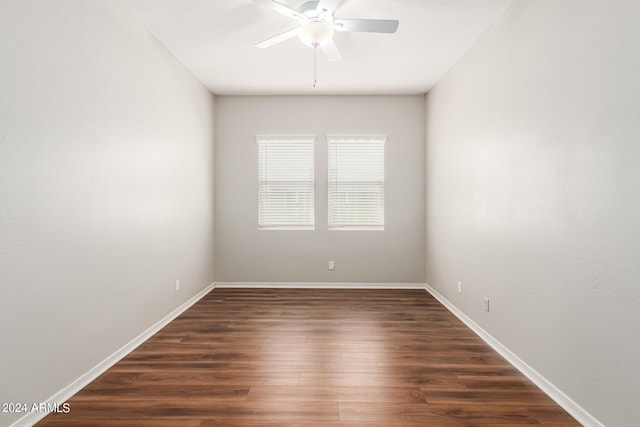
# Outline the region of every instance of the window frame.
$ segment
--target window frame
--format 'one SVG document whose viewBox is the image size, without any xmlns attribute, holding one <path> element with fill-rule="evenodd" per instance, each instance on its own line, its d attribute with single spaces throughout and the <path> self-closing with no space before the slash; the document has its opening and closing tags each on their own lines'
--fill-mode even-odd
<svg viewBox="0 0 640 427">
<path fill-rule="evenodd" d="M 315 230 L 315 199 L 316 195 L 315 168 L 315 157 L 316 135 L 256 135 L 256 141 L 258 149 L 257 157 L 258 163 L 257 195 L 258 199 L 257 220 L 258 230 L 263 231 L 284 231 L 288 230 L 301 231 L 310 231 Z M 307 213 L 309 216 L 309 223 L 305 224 L 285 223 L 264 223 L 263 201 L 264 199 L 262 185 L 268 185 L 269 180 L 262 180 L 262 170 L 261 143 L 268 143 L 269 141 L 280 142 L 291 142 L 300 141 L 311 144 L 310 153 L 311 156 L 310 169 L 307 174 L 311 180 L 300 180 L 282 181 L 286 182 L 310 185 L 309 207 Z M 268 155 L 265 161 L 268 165 Z M 267 177 L 269 173 L 265 171 Z"/>
<path fill-rule="evenodd" d="M 388 139 L 387 135 L 326 135 L 327 149 L 327 226 L 329 231 L 384 231 L 385 227 L 385 210 L 386 212 L 385 191 L 386 159 L 386 147 Z M 340 140 L 353 141 L 374 141 L 382 144 L 381 155 L 382 171 L 381 180 L 373 181 L 362 181 L 367 182 L 371 185 L 380 185 L 379 200 L 378 214 L 376 223 L 346 224 L 335 223 L 332 211 L 335 207 L 332 197 L 332 155 L 338 156 L 332 153 L 332 144 Z M 333 185 L 337 185 L 337 174 Z M 354 186 L 359 184 L 352 183 Z"/>
</svg>

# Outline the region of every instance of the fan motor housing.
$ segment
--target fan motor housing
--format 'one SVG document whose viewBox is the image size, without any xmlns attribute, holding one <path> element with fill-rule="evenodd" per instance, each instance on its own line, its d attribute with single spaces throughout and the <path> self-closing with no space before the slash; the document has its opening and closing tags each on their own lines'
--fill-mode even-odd
<svg viewBox="0 0 640 427">
<path fill-rule="evenodd" d="M 304 15 L 308 18 L 312 20 L 317 20 L 319 16 L 319 11 L 318 13 L 317 7 L 319 3 L 319 1 L 309 1 L 302 4 L 299 9 L 300 13 Z"/>
</svg>

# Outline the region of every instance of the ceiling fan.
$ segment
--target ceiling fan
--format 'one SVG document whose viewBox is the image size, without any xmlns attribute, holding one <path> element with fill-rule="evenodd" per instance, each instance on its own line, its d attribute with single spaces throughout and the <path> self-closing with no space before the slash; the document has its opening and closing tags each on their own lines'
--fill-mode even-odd
<svg viewBox="0 0 640 427">
<path fill-rule="evenodd" d="M 296 10 L 274 0 L 252 0 L 256 3 L 268 7 L 281 14 L 297 20 L 300 25 L 296 28 L 287 31 L 256 44 L 256 48 L 266 48 L 297 36 L 306 45 L 316 48 L 320 47 L 329 61 L 334 61 L 340 59 L 341 55 L 333 40 L 334 31 L 353 32 L 395 33 L 399 24 L 398 20 L 344 19 L 335 19 L 333 14 L 343 0 L 331 0 L 309 1 L 304 3 Z"/>
</svg>

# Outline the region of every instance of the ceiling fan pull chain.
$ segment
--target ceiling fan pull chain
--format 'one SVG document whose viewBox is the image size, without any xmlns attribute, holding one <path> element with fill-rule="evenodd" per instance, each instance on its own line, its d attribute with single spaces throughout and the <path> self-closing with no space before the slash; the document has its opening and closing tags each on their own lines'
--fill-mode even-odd
<svg viewBox="0 0 640 427">
<path fill-rule="evenodd" d="M 318 45 L 316 44 L 314 47 L 314 52 L 313 71 L 313 80 L 314 78 L 313 87 L 315 88 L 317 84 L 317 49 Z"/>
</svg>

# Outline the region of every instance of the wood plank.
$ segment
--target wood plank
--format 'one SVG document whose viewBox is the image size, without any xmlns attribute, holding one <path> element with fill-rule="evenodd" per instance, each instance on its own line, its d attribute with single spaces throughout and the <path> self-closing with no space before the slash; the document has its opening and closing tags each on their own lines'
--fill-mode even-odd
<svg viewBox="0 0 640 427">
<path fill-rule="evenodd" d="M 310 422 L 294 422 L 284 419 L 280 420 L 271 420 L 267 421 L 253 420 L 204 420 L 199 427 L 404 427 L 403 422 L 370 422 L 334 421 Z"/>
<path fill-rule="evenodd" d="M 422 391 L 417 387 L 351 387 L 329 386 L 253 386 L 246 399 L 248 400 L 293 402 L 308 401 L 351 402 L 400 402 L 404 403 L 425 402 L 425 397 Z"/>
<path fill-rule="evenodd" d="M 48 416 L 46 420 L 36 425 L 45 425 L 49 427 L 71 427 L 75 426 L 96 427 L 165 427 L 201 427 L 202 421 L 197 418 L 172 418 L 170 419 L 162 417 L 147 417 L 143 419 L 139 418 L 135 419 L 135 424 L 132 424 L 132 420 L 128 419 L 115 419 L 110 417 L 100 418 L 93 416 L 86 418 L 82 418 L 77 416 L 69 417 L 56 417 Z"/>
<path fill-rule="evenodd" d="M 339 402 L 341 420 L 360 420 L 399 422 L 419 422 L 429 425 L 433 423 L 443 423 L 448 422 L 464 424 L 488 424 L 492 425 L 507 424 L 540 424 L 524 407 L 519 407 L 499 405 L 461 405 L 423 404 L 380 404 L 372 405 L 364 403 Z"/>
<path fill-rule="evenodd" d="M 286 419 L 292 421 L 339 421 L 337 403 L 333 402 L 298 402 L 294 405 L 284 402 L 234 401 L 203 399 L 177 399 L 172 402 L 162 401 L 129 400 L 120 404 L 110 400 L 72 400 L 70 402 L 71 411 L 68 415 L 73 414 L 73 417 L 84 418 L 116 419 L 135 420 L 151 417 L 170 419 L 214 419 L 218 418 L 229 419 L 241 419 L 245 418 L 255 420 Z"/>
<path fill-rule="evenodd" d="M 300 374 L 299 385 L 306 386 L 330 386 L 353 387 L 423 387 L 449 389 L 457 387 L 463 387 L 455 375 L 439 374 L 441 375 L 419 376 L 405 375 L 401 373 L 397 375 L 374 374 L 364 375 L 357 373 L 338 374 L 332 373 L 308 373 L 304 372 Z"/>
</svg>

